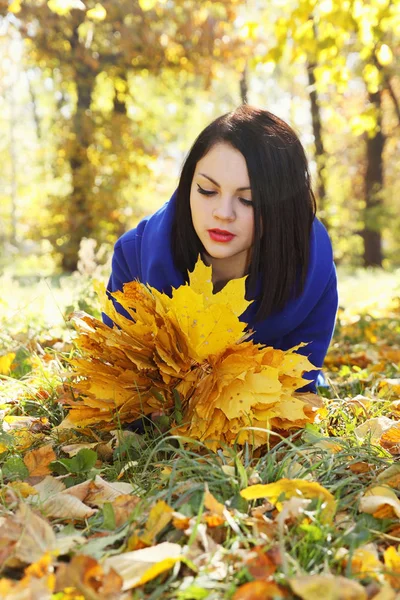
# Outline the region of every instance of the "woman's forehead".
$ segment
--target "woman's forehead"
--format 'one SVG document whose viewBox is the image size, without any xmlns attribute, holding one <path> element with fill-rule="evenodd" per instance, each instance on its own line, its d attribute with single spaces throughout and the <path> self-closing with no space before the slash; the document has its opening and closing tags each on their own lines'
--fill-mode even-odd
<svg viewBox="0 0 400 600">
<path fill-rule="evenodd" d="M 245 188 L 250 187 L 250 183 L 245 159 L 241 152 L 228 144 L 219 143 L 213 146 L 197 163 L 195 173 L 208 178 L 218 185 L 235 185 L 235 188 Z"/>
</svg>

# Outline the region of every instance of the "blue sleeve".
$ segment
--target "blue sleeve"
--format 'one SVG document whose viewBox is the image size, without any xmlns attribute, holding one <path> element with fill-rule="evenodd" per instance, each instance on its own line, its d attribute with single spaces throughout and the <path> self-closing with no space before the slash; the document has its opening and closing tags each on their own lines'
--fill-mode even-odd
<svg viewBox="0 0 400 600">
<path fill-rule="evenodd" d="M 106 291 L 108 297 L 113 303 L 117 312 L 130 319 L 129 315 L 115 299 L 111 297 L 110 292 L 123 291 L 123 285 L 139 277 L 139 270 L 138 266 L 137 253 L 135 248 L 135 244 L 129 243 L 124 245 L 120 237 L 115 245 L 112 258 L 111 273 L 107 286 Z M 105 324 L 112 328 L 115 323 L 102 311 L 102 319 Z"/>
<path fill-rule="evenodd" d="M 282 339 L 282 346 L 285 350 L 293 347 L 302 342 L 309 342 L 307 346 L 300 348 L 298 352 L 308 357 L 311 363 L 317 367 L 322 367 L 330 343 L 333 335 L 338 305 L 337 278 L 335 266 L 333 266 L 332 274 L 322 295 L 317 303 L 309 314 L 301 324 Z M 320 375 L 320 371 L 311 371 L 304 374 L 305 378 L 310 380 L 310 383 L 297 391 L 306 392 L 316 392 L 316 381 Z"/>
</svg>

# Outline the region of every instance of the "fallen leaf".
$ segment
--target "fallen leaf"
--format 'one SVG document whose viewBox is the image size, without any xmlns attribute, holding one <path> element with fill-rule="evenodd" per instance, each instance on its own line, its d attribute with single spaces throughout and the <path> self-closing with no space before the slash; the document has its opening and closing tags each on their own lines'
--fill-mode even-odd
<svg viewBox="0 0 400 600">
<path fill-rule="evenodd" d="M 350 463 L 348 467 L 351 471 L 352 472 L 356 474 L 361 474 L 366 473 L 370 471 L 374 468 L 374 465 L 367 463 L 363 461 L 359 461 L 361 462 L 356 462 Z"/>
<path fill-rule="evenodd" d="M 10 373 L 12 364 L 16 355 L 14 352 L 11 352 L 0 356 L 0 375 L 7 375 Z"/>
<path fill-rule="evenodd" d="M 355 428 L 354 432 L 358 439 L 362 440 L 369 437 L 372 441 L 379 441 L 383 434 L 397 422 L 384 416 L 369 419 L 364 422 Z"/>
<path fill-rule="evenodd" d="M 76 590 L 80 596 L 92 600 L 121 600 L 121 593 L 123 581 L 120 575 L 112 568 L 108 567 L 105 571 L 102 565 L 95 559 L 89 556 L 83 555 L 75 555 L 68 564 L 63 563 L 58 567 L 56 578 L 56 592 L 62 592 L 66 589 Z"/>
<path fill-rule="evenodd" d="M 400 518 L 400 501 L 394 491 L 389 487 L 388 487 L 382 485 L 369 488 L 364 495 L 361 497 L 359 505 L 359 511 L 371 514 L 379 518 L 386 518 L 394 515 Z M 381 511 L 385 508 L 384 512 Z"/>
<path fill-rule="evenodd" d="M 202 517 L 204 521 L 208 527 L 213 528 L 218 527 L 226 522 L 226 518 L 222 516 L 217 514 L 206 514 Z"/>
<path fill-rule="evenodd" d="M 232 598 L 232 600 L 274 600 L 277 598 L 284 598 L 288 596 L 287 591 L 273 582 L 269 582 L 260 580 L 249 582 L 244 584 L 238 588 Z"/>
<path fill-rule="evenodd" d="M 177 561 L 181 560 L 182 554 L 182 549 L 180 545 L 168 542 L 163 543 L 150 547 L 109 557 L 104 562 L 105 568 L 113 568 L 123 578 L 123 591 L 136 587 L 155 577 L 163 571 L 170 569 Z M 153 568 L 158 564 L 158 568 Z"/>
<path fill-rule="evenodd" d="M 396 489 L 400 488 L 400 464 L 394 464 L 389 467 L 383 471 L 377 476 L 377 480 L 380 484 L 384 484 Z"/>
<path fill-rule="evenodd" d="M 356 548 L 354 552 L 344 557 L 344 564 L 347 565 L 349 558 L 351 562 L 351 573 L 361 579 L 368 578 L 380 579 L 378 578 L 382 570 L 383 565 L 379 559 L 376 550 L 371 543 L 368 546 Z"/>
<path fill-rule="evenodd" d="M 144 533 L 140 536 L 140 540 L 145 544 L 151 546 L 154 542 L 157 536 L 172 519 L 173 509 L 167 504 L 163 500 L 159 500 L 151 509 L 146 524 Z"/>
<path fill-rule="evenodd" d="M 396 455 L 400 454 L 400 424 L 397 423 L 383 433 L 379 441 L 381 446 L 387 450 L 392 454 Z"/>
<path fill-rule="evenodd" d="M 44 445 L 34 450 L 27 452 L 24 457 L 24 462 L 29 471 L 29 474 L 31 477 L 36 476 L 47 476 L 50 472 L 49 464 L 54 460 L 56 460 L 56 455 L 51 445 Z"/>
<path fill-rule="evenodd" d="M 384 561 L 386 569 L 385 578 L 396 591 L 400 590 L 400 556 L 398 552 L 395 547 L 391 546 L 384 551 Z"/>
<path fill-rule="evenodd" d="M 27 498 L 29 496 L 38 494 L 36 488 L 25 482 L 18 481 L 14 481 L 7 484 L 7 487 L 10 488 L 23 498 Z"/>
<path fill-rule="evenodd" d="M 140 501 L 139 497 L 126 494 L 122 494 L 115 499 L 112 504 L 114 513 L 116 528 L 121 526 L 128 521 L 136 507 Z"/>
<path fill-rule="evenodd" d="M 222 516 L 225 507 L 216 498 L 206 489 L 205 495 L 204 498 L 204 507 L 211 512 L 216 514 Z"/>
<path fill-rule="evenodd" d="M 69 457 L 72 457 L 76 455 L 80 450 L 84 448 L 87 449 L 95 449 L 99 444 L 99 442 L 96 442 L 92 443 L 77 443 L 65 445 L 61 447 L 61 449 L 64 453 L 68 454 Z"/>
<path fill-rule="evenodd" d="M 8 542 L 14 542 L 13 547 L 12 555 L 23 563 L 30 564 L 40 560 L 43 555 L 47 552 L 57 551 L 57 542 L 55 534 L 49 523 L 21 501 L 15 514 L 4 517 L 0 523 L 0 547 Z"/>
<path fill-rule="evenodd" d="M 321 516 L 325 522 L 331 522 L 336 510 L 336 502 L 331 493 L 319 484 L 315 482 L 310 482 L 299 479 L 282 479 L 274 483 L 264 485 L 258 484 L 245 488 L 240 492 L 241 496 L 247 500 L 252 500 L 262 498 L 267 498 L 280 512 L 283 507 L 282 500 L 278 500 L 283 496 L 288 499 L 294 497 L 309 499 L 320 499 L 322 502 L 321 509 L 322 507 Z"/>
<path fill-rule="evenodd" d="M 381 380 L 379 384 L 379 388 L 389 392 L 391 394 L 396 394 L 398 397 L 400 394 L 400 378 L 388 378 Z"/>
<path fill-rule="evenodd" d="M 396 592 L 390 585 L 386 583 L 386 584 L 382 585 L 377 593 L 372 596 L 372 600 L 396 600 Z"/>
<path fill-rule="evenodd" d="M 245 564 L 251 576 L 255 579 L 267 580 L 269 578 L 274 574 L 277 568 L 277 564 L 268 552 L 267 553 L 263 547 L 254 547 L 250 553 L 250 556 L 246 560 Z"/>
<path fill-rule="evenodd" d="M 367 600 L 367 593 L 360 583 L 344 577 L 327 574 L 325 575 L 310 575 L 294 577 L 289 579 L 289 584 L 294 593 L 303 600 L 318 600 L 323 597 L 326 600 Z"/>
</svg>

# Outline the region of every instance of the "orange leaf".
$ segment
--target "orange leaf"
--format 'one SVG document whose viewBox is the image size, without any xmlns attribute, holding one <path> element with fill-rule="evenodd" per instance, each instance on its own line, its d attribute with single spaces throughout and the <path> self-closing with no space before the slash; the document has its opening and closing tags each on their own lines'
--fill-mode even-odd
<svg viewBox="0 0 400 600">
<path fill-rule="evenodd" d="M 396 424 L 386 431 L 383 434 L 380 439 L 380 445 L 391 453 L 396 455 L 400 454 L 400 424 Z"/>
<path fill-rule="evenodd" d="M 222 516 L 224 509 L 224 505 L 219 502 L 207 489 L 205 493 L 204 504 L 205 508 L 211 512 L 216 513 L 214 514 Z"/>
<path fill-rule="evenodd" d="M 349 463 L 349 468 L 352 472 L 356 474 L 360 474 L 368 472 L 372 469 L 373 465 L 370 464 L 362 461 L 361 462 L 357 462 L 350 464 Z"/>
<path fill-rule="evenodd" d="M 273 556 L 270 555 L 270 553 L 263 551 L 263 549 L 259 547 L 253 549 L 252 554 L 246 561 L 246 566 L 249 572 L 254 579 L 260 579 L 265 580 L 271 577 L 275 572 L 277 568 L 277 563 L 273 560 Z"/>
<path fill-rule="evenodd" d="M 268 582 L 260 580 L 246 583 L 238 588 L 231 600 L 273 600 L 277 598 L 284 598 L 287 596 L 287 592 L 283 588 L 272 582 Z"/>
<path fill-rule="evenodd" d="M 225 523 L 225 519 L 222 516 L 214 514 L 212 515 L 206 515 L 204 516 L 204 520 L 208 527 L 213 528 L 217 527 Z"/>
<path fill-rule="evenodd" d="M 47 476 L 50 472 L 49 465 L 52 461 L 56 460 L 56 455 L 51 445 L 46 445 L 40 447 L 37 449 L 27 452 L 24 458 L 24 462 L 29 472 L 29 476 Z"/>
<path fill-rule="evenodd" d="M 190 517 L 182 516 L 183 517 L 174 516 L 172 520 L 172 524 L 176 529 L 180 530 L 184 530 L 188 528 L 190 523 Z"/>
<path fill-rule="evenodd" d="M 113 600 L 117 597 L 116 594 L 121 590 L 123 583 L 121 576 L 111 567 L 106 574 L 101 565 L 94 558 L 84 555 L 75 555 L 68 564 L 61 564 L 57 570 L 56 585 L 56 591 L 61 592 L 66 588 L 75 588 L 82 595 L 86 598 L 90 598 L 94 600 Z"/>
</svg>

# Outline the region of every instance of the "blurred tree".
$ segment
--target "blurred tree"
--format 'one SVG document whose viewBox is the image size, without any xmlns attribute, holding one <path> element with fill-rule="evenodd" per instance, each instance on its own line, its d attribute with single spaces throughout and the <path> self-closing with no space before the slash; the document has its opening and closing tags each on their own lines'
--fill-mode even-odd
<svg viewBox="0 0 400 600">
<path fill-rule="evenodd" d="M 68 100 L 68 112 L 58 154 L 69 164 L 70 180 L 70 193 L 65 197 L 56 196 L 53 200 L 53 211 L 59 215 L 48 237 L 57 244 L 62 256 L 62 266 L 67 272 L 76 268 L 79 245 L 83 237 L 102 237 L 102 232 L 120 234 L 124 227 L 118 208 L 124 183 L 135 173 L 150 173 L 145 157 L 156 158 L 156 149 L 140 135 L 139 124 L 134 125 L 126 107 L 134 95 L 131 85 L 133 75 L 157 74 L 163 71 L 196 73 L 209 86 L 216 63 L 224 61 L 241 46 L 230 34 L 239 1 L 235 0 L 198 3 L 193 0 L 177 0 L 167 3 L 154 0 L 90 1 L 85 5 L 79 0 L 12 0 L 6 7 L 3 1 L 0 8 L 3 15 L 8 11 L 26 41 L 32 63 L 60 74 L 62 92 Z M 98 89 L 111 86 L 111 106 L 98 100 Z M 97 110 L 92 104 L 97 94 Z"/>
<path fill-rule="evenodd" d="M 390 94 L 396 115 L 400 116 L 399 103 L 394 90 L 393 80 L 399 73 L 399 63 L 393 60 L 393 56 L 400 53 L 400 0 L 370 0 L 366 2 L 359 0 L 325 0 L 321 3 L 314 0 L 293 0 L 274 12 L 274 39 L 262 61 L 278 64 L 286 57 L 293 63 L 303 64 L 307 68 L 318 178 L 319 202 L 329 223 L 326 182 L 326 153 L 324 149 L 318 93 L 329 93 L 327 103 L 337 102 L 348 93 L 356 77 L 364 83 L 364 106 L 360 113 L 353 115 L 350 122 L 353 135 L 364 136 L 366 147 L 365 158 L 366 162 L 365 175 L 363 221 L 360 233 L 363 239 L 364 247 L 363 257 L 365 266 L 382 266 L 382 231 L 388 226 L 384 203 L 384 179 L 383 156 L 387 136 L 382 129 L 382 95 Z M 271 29 L 271 12 L 264 16 Z"/>
</svg>

